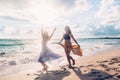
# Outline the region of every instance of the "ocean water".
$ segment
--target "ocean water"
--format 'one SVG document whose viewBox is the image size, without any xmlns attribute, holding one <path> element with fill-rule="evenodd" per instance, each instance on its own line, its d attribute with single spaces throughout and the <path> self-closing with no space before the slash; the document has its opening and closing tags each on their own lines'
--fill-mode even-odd
<svg viewBox="0 0 120 80">
<path fill-rule="evenodd" d="M 0 53 L 5 52 L 5 53 L 10 55 L 11 54 L 20 54 L 18 53 L 27 54 L 33 54 L 40 53 L 41 49 L 41 41 L 36 39 L 37 40 L 33 39 L 22 39 L 24 40 L 20 39 L 22 40 L 18 39 L 0 39 Z M 77 40 L 81 47 L 85 55 L 87 55 L 89 53 L 96 51 L 101 50 L 114 46 L 120 46 L 120 39 L 113 39 L 97 38 L 78 38 Z M 59 41 L 59 39 L 54 39 L 56 40 L 51 40 L 48 44 L 49 47 L 53 50 L 55 51 L 53 52 L 60 53 L 62 55 L 64 55 L 64 51 L 62 47 L 57 44 Z M 72 43 L 73 44 L 75 44 L 73 40 Z"/>
<path fill-rule="evenodd" d="M 17 40 L 19 39 L 0 39 L 0 53 L 5 52 L 6 54 L 2 56 L 0 54 L 0 76 L 13 73 L 14 71 L 18 72 L 23 71 L 36 71 L 34 72 L 41 70 L 43 68 L 38 61 L 39 55 L 41 51 L 41 40 L 29 39 Z M 96 54 L 101 51 L 112 47 L 120 47 L 120 39 L 114 39 L 96 38 L 78 38 L 77 40 L 81 47 L 83 51 L 83 56 L 81 57 L 75 55 L 71 53 L 72 57 L 75 59 L 80 58 L 84 58 L 84 56 L 88 56 L 94 54 L 92 55 Z M 62 56 L 62 57 L 56 60 L 48 61 L 46 62 L 49 67 L 49 70 L 51 70 L 55 67 L 53 66 L 61 66 L 67 64 L 68 64 L 64 50 L 61 46 L 56 43 L 58 43 L 60 39 L 52 39 L 48 44 L 48 45 L 51 49 L 53 52 L 57 53 Z M 72 43 L 73 44 L 75 44 L 73 40 Z M 17 66 L 14 66 L 15 65 Z"/>
</svg>

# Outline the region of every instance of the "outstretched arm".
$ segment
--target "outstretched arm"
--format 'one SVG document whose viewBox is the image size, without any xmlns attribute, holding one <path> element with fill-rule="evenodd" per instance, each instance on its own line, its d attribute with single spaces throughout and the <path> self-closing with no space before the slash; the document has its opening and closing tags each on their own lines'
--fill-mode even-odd
<svg viewBox="0 0 120 80">
<path fill-rule="evenodd" d="M 72 39 L 74 40 L 76 44 L 80 47 L 80 46 L 72 34 L 71 35 Z"/>
<path fill-rule="evenodd" d="M 49 37 L 50 40 L 53 35 L 56 29 L 57 28 L 55 28 Z"/>
</svg>

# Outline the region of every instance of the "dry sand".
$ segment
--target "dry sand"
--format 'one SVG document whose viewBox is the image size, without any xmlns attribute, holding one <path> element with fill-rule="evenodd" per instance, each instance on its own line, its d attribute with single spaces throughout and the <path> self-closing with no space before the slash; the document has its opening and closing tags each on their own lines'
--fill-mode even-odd
<svg viewBox="0 0 120 80">
<path fill-rule="evenodd" d="M 117 49 L 106 51 L 105 51 L 101 53 L 96 54 L 82 58 L 78 58 L 76 61 L 76 64 L 73 69 L 70 69 L 66 66 L 68 65 L 57 66 L 59 67 L 54 67 L 46 73 L 41 74 L 41 72 L 39 71 L 33 71 L 29 72 L 23 71 L 13 72 L 13 73 L 8 75 L 0 76 L 0 80 L 120 80 L 120 48 L 117 48 Z M 34 66 L 35 65 L 37 64 L 33 64 L 33 68 Z"/>
</svg>

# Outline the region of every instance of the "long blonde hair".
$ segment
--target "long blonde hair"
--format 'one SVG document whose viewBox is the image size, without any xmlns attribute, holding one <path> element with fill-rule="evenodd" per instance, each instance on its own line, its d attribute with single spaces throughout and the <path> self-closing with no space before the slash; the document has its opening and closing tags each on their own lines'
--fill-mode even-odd
<svg viewBox="0 0 120 80">
<path fill-rule="evenodd" d="M 70 27 L 69 26 L 65 26 L 65 31 L 67 29 L 68 30 L 68 34 L 72 34 L 71 31 Z"/>
<path fill-rule="evenodd" d="M 43 40 L 48 40 L 49 38 L 48 32 L 45 30 L 42 35 Z"/>
</svg>

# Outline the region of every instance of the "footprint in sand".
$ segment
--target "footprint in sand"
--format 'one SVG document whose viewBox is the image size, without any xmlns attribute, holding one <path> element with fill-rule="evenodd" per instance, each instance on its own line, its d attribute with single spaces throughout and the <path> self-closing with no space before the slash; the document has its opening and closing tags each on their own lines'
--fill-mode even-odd
<svg viewBox="0 0 120 80">
<path fill-rule="evenodd" d="M 79 68 L 82 68 L 86 66 L 84 66 L 79 66 Z"/>
<path fill-rule="evenodd" d="M 91 64 L 89 65 L 85 66 L 87 67 L 93 67 L 95 65 Z"/>
<path fill-rule="evenodd" d="M 28 74 L 25 75 L 30 76 L 29 72 Z"/>
<path fill-rule="evenodd" d="M 106 68 L 108 68 L 108 66 L 104 64 L 99 64 L 99 66 Z"/>
</svg>

